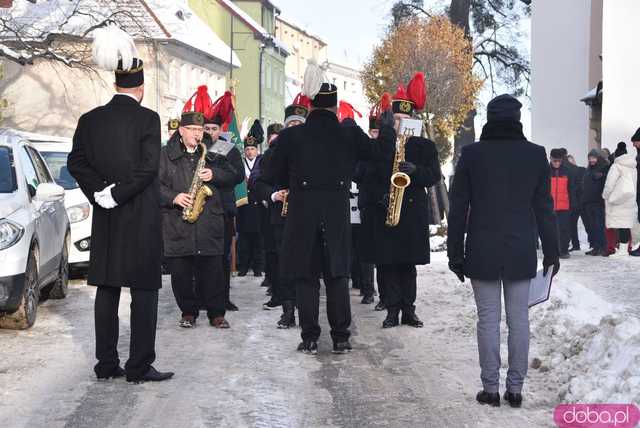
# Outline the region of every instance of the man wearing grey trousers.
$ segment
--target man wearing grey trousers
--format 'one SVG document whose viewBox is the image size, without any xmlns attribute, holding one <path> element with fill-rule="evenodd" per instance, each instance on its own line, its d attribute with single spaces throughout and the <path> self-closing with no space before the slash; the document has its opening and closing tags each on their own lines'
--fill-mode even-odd
<svg viewBox="0 0 640 428">
<path fill-rule="evenodd" d="M 520 119 L 521 102 L 508 95 L 501 95 L 488 103 L 487 120 L 479 142 L 463 148 L 458 162 L 450 197 L 451 201 L 448 225 L 448 253 L 450 270 L 463 282 L 466 276 L 471 279 L 478 313 L 477 338 L 483 388 L 476 397 L 479 403 L 500 406 L 499 383 L 500 351 L 501 287 L 504 291 L 505 311 L 507 316 L 509 361 L 504 399 L 513 407 L 520 407 L 522 400 L 522 389 L 528 366 L 529 336 L 528 301 L 530 281 L 537 273 L 536 234 L 540 236 L 544 256 L 543 267 L 545 273 L 553 266 L 553 276 L 559 271 L 559 250 L 557 230 L 550 189 L 549 165 L 544 148 L 528 142 L 523 134 Z"/>
</svg>

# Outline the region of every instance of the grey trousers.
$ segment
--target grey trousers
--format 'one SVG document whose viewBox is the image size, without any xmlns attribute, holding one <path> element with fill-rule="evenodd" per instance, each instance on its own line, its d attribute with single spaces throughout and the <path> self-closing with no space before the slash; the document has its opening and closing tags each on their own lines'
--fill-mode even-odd
<svg viewBox="0 0 640 428">
<path fill-rule="evenodd" d="M 518 281 L 501 280 L 495 281 L 484 281 L 471 279 L 478 313 L 477 336 L 481 377 L 483 388 L 486 392 L 494 393 L 499 391 L 500 377 L 499 369 L 501 365 L 500 350 L 501 292 L 501 288 L 504 288 L 505 309 L 508 329 L 508 369 L 506 383 L 507 390 L 514 393 L 520 393 L 526 376 L 528 367 L 529 336 L 528 300 L 529 294 L 530 280 Z"/>
</svg>

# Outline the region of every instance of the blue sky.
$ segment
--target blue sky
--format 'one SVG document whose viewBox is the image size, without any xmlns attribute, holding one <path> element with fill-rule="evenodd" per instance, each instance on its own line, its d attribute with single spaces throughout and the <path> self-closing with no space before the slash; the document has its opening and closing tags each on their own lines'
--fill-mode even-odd
<svg viewBox="0 0 640 428">
<path fill-rule="evenodd" d="M 282 17 L 291 19 L 300 26 L 323 38 L 329 44 L 329 57 L 334 61 L 350 65 L 359 66 L 366 61 L 371 52 L 373 47 L 381 37 L 389 21 L 389 11 L 393 2 L 392 0 L 321 0 L 311 1 L 289 0 L 276 0 L 272 1 L 282 10 Z"/>
</svg>

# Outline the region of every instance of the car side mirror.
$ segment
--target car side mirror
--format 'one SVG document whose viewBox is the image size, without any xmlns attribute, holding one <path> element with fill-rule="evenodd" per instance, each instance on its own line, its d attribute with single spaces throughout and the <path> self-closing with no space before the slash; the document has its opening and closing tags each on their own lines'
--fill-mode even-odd
<svg viewBox="0 0 640 428">
<path fill-rule="evenodd" d="M 42 183 L 38 185 L 34 199 L 40 202 L 52 202 L 59 201 L 64 199 L 65 192 L 64 188 L 56 184 L 50 183 Z"/>
</svg>

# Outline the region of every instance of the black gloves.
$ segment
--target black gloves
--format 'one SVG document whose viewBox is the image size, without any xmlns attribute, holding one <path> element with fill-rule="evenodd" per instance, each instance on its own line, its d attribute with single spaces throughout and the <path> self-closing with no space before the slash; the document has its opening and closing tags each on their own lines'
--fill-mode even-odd
<svg viewBox="0 0 640 428">
<path fill-rule="evenodd" d="M 412 163 L 407 161 L 404 161 L 399 163 L 398 170 L 401 172 L 406 174 L 410 176 L 414 174 L 416 170 L 416 165 Z"/>
<path fill-rule="evenodd" d="M 394 128 L 395 123 L 395 119 L 391 110 L 385 110 L 380 116 L 379 123 L 380 121 L 380 127 L 387 127 Z"/>
<path fill-rule="evenodd" d="M 449 267 L 450 271 L 454 273 L 463 284 L 465 281 L 463 265 L 463 262 L 455 261 L 450 261 L 449 263 Z"/>
<path fill-rule="evenodd" d="M 560 270 L 560 265 L 559 258 L 549 259 L 545 257 L 543 260 L 543 274 L 546 276 L 550 267 L 553 266 L 552 275 L 553 278 Z"/>
</svg>

